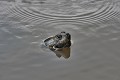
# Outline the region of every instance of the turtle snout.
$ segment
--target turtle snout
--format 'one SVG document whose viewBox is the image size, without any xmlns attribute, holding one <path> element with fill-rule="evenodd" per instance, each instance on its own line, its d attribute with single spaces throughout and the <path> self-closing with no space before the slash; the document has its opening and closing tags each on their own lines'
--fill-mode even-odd
<svg viewBox="0 0 120 80">
<path fill-rule="evenodd" d="M 58 34 L 57 36 L 56 34 L 56 38 L 60 40 L 62 39 L 62 35 Z"/>
</svg>

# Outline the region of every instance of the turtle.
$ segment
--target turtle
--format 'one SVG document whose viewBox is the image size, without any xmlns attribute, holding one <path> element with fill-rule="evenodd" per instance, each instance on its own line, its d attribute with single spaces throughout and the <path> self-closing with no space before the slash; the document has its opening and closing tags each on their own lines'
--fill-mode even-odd
<svg viewBox="0 0 120 80">
<path fill-rule="evenodd" d="M 63 56 L 64 58 L 68 58 L 70 55 L 66 57 L 67 56 L 64 56 L 62 55 L 66 53 L 63 52 L 67 52 L 65 51 L 70 50 L 71 42 L 71 35 L 68 33 L 64 31 L 61 32 L 53 36 L 51 36 L 44 40 L 44 42 L 45 46 L 46 46 L 52 51 L 57 54 L 55 55 L 58 57 L 59 57 Z M 70 54 L 70 51 L 68 51 L 68 54 Z"/>
<path fill-rule="evenodd" d="M 48 38 L 44 40 L 45 45 L 49 47 L 51 51 L 52 50 L 53 51 L 57 49 L 57 48 L 61 48 L 70 47 L 71 45 L 71 35 L 70 34 L 63 31 L 62 32 L 54 36 L 48 37 Z"/>
</svg>

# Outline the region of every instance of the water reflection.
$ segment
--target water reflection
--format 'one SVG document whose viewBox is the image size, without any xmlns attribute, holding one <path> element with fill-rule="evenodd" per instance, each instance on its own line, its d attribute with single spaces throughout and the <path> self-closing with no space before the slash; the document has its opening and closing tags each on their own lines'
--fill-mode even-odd
<svg viewBox="0 0 120 80">
<path fill-rule="evenodd" d="M 52 51 L 56 54 L 56 56 L 60 58 L 61 56 L 65 58 L 66 59 L 67 59 L 71 56 L 70 55 L 71 50 L 70 52 L 71 48 L 67 47 L 69 48 L 63 48 L 56 51 Z"/>
</svg>

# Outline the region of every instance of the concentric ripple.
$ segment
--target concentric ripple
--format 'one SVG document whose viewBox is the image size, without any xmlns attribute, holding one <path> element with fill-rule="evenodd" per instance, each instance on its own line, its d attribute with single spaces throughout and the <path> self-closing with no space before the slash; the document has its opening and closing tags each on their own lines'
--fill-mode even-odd
<svg viewBox="0 0 120 80">
<path fill-rule="evenodd" d="M 29 4 L 25 4 L 19 5 L 17 4 L 13 5 L 10 7 L 6 9 L 7 13 L 9 13 L 9 16 L 12 17 L 16 18 L 23 22 L 29 22 L 31 24 L 35 24 L 46 25 L 46 26 L 50 25 L 63 24 L 65 23 L 70 24 L 68 23 L 73 24 L 80 24 L 85 25 L 83 24 L 87 25 L 85 24 L 95 25 L 104 23 L 106 21 L 113 19 L 113 20 L 116 19 L 120 18 L 119 15 L 120 17 L 120 11 L 119 7 L 120 8 L 117 4 L 117 3 L 110 1 L 109 2 L 105 1 L 100 5 L 99 3 L 99 6 L 96 8 L 94 10 L 94 7 L 92 11 L 92 8 L 90 12 L 90 10 L 85 10 L 83 6 L 84 11 L 83 12 L 78 14 L 78 13 L 77 11 L 75 15 L 58 15 L 54 14 L 46 13 L 43 11 L 38 11 L 31 8 L 32 4 L 31 6 Z M 26 6 L 23 5 L 29 5 L 29 6 L 24 7 Z M 95 4 L 87 3 L 93 5 Z M 87 5 L 85 6 L 89 7 L 89 5 Z M 79 6 L 80 8 L 82 7 L 80 6 Z M 51 10 L 50 10 L 48 11 L 53 11 Z M 77 7 L 78 9 L 78 6 Z"/>
</svg>

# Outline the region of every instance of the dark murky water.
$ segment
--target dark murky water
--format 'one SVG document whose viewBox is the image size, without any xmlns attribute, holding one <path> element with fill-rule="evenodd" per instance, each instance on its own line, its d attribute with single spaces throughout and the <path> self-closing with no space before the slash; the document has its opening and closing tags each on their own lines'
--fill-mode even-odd
<svg viewBox="0 0 120 80">
<path fill-rule="evenodd" d="M 120 80 L 120 0 L 40 0 L 15 0 L 17 1 L 11 0 L 1 0 L 0 3 L 0 80 L 74 80 L 72 79 L 81 80 Z M 40 44 L 42 40 L 51 35 L 53 35 L 62 31 L 69 32 L 72 36 L 73 44 L 71 47 L 71 57 L 67 60 L 63 58 L 57 58 L 54 53 L 48 50 L 45 50 L 41 48 Z"/>
</svg>

